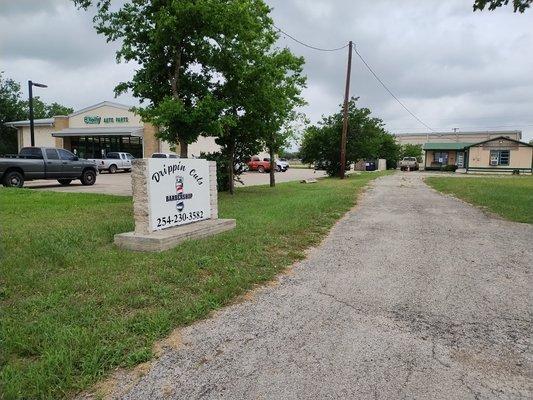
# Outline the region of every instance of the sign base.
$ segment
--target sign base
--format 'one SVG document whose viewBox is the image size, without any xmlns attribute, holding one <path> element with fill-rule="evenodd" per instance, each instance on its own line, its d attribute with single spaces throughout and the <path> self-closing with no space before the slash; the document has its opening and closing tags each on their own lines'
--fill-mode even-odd
<svg viewBox="0 0 533 400">
<path fill-rule="evenodd" d="M 194 239 L 206 237 L 236 228 L 236 219 L 211 219 L 190 224 L 148 233 L 142 233 L 128 232 L 114 235 L 114 243 L 118 246 L 129 250 L 159 252 L 173 248 L 183 241 L 190 239 Z"/>
</svg>

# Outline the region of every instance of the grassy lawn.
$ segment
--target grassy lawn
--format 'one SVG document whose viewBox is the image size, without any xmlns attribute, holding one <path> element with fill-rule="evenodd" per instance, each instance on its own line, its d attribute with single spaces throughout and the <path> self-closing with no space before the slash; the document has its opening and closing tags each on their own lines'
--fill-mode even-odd
<svg viewBox="0 0 533 400">
<path fill-rule="evenodd" d="M 433 177 L 426 178 L 426 182 L 431 186 L 439 191 L 453 195 L 475 205 L 500 215 L 505 218 L 514 221 L 520 222 L 533 223 L 533 177 L 528 176 L 518 177 L 499 177 L 475 177 L 455 178 Z"/>
<path fill-rule="evenodd" d="M 274 187 L 242 187 L 234 198 L 222 193 L 219 204 L 221 217 L 237 218 L 237 229 L 208 239 L 187 242 L 174 249 L 159 254 L 130 252 L 116 248 L 112 243 L 114 234 L 133 230 L 131 197 L 47 192 L 25 189 L 0 189 L 1 228 L 0 323 L 0 398 L 63 398 L 87 388 L 116 366 L 129 367 L 152 358 L 153 342 L 164 337 L 176 326 L 188 324 L 219 308 L 258 283 L 270 280 L 285 267 L 304 256 L 304 249 L 317 244 L 330 228 L 354 203 L 358 190 L 379 174 L 353 175 L 346 180 L 324 179 L 315 184 L 285 183 Z"/>
</svg>

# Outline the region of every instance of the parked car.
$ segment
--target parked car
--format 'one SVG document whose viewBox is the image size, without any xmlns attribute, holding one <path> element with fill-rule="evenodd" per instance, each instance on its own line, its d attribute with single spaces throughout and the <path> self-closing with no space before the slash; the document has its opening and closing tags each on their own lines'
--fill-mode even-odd
<svg viewBox="0 0 533 400">
<path fill-rule="evenodd" d="M 180 158 L 177 154 L 171 153 L 153 153 L 151 157 L 152 158 Z"/>
<path fill-rule="evenodd" d="M 266 157 L 261 160 L 259 156 L 253 156 L 251 160 L 247 163 L 249 170 L 253 171 L 255 170 L 259 172 L 270 172 L 270 158 Z M 286 172 L 289 167 L 289 163 L 287 161 L 275 160 L 276 166 L 275 170 L 278 172 Z"/>
<path fill-rule="evenodd" d="M 280 159 L 278 160 L 276 160 L 276 167 L 278 172 L 286 172 L 289 168 L 290 165 L 289 164 L 286 160 Z"/>
<path fill-rule="evenodd" d="M 94 161 L 96 164 L 99 171 L 107 171 L 112 174 L 116 173 L 119 170 L 123 170 L 127 172 L 131 171 L 132 165 L 132 161 L 134 158 L 130 153 L 120 152 L 110 152 L 102 159 L 89 159 L 89 161 Z"/>
<path fill-rule="evenodd" d="M 80 159 L 74 154 L 64 149 L 57 148 L 35 147 L 26 147 L 21 149 L 18 155 L 7 156 L 0 159 L 0 180 L 5 187 L 22 187 L 25 181 L 29 181 L 37 179 L 43 179 L 56 180 L 62 185 L 68 185 L 74 180 L 79 179 L 83 185 L 94 185 L 98 171 L 94 162 L 84 159 Z"/>
<path fill-rule="evenodd" d="M 249 162 L 247 164 L 250 171 L 257 171 L 261 173 L 270 171 L 270 159 L 266 158 L 265 157 L 262 161 L 259 156 L 253 156 Z"/>
<path fill-rule="evenodd" d="M 399 166 L 402 171 L 411 170 L 418 170 L 419 168 L 418 162 L 416 157 L 405 157 L 399 162 Z"/>
</svg>

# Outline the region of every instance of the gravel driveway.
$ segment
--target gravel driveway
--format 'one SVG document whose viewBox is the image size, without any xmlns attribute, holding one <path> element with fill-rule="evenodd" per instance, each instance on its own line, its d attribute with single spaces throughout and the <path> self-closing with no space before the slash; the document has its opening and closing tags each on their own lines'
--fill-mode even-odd
<svg viewBox="0 0 533 400">
<path fill-rule="evenodd" d="M 338 223 L 324 242 L 288 274 L 280 278 L 280 283 L 256 291 L 252 299 L 221 310 L 214 317 L 181 330 L 181 345 L 166 349 L 139 380 L 120 380 L 116 397 L 124 399 L 508 399 L 533 397 L 532 306 L 533 226 L 503 221 L 486 215 L 477 209 L 452 198 L 443 196 L 424 185 L 420 174 L 397 174 L 378 179 L 360 201 L 360 205 Z"/>
</svg>

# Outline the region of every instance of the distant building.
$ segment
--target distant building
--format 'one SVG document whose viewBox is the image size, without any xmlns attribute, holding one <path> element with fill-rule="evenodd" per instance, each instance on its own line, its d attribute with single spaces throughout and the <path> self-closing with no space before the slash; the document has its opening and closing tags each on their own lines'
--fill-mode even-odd
<svg viewBox="0 0 533 400">
<path fill-rule="evenodd" d="M 485 131 L 455 132 L 442 132 L 420 133 L 415 133 L 395 134 L 396 139 L 399 144 L 419 144 L 423 145 L 427 143 L 452 143 L 456 142 L 461 143 L 475 143 L 503 136 L 520 141 L 522 138 L 522 132 L 517 130 L 510 130 L 508 131 Z"/>
<path fill-rule="evenodd" d="M 533 167 L 533 146 L 520 141 L 522 137 L 522 131 L 489 131 L 467 132 L 442 132 L 418 134 L 395 134 L 398 144 L 421 144 L 424 152 L 423 165 L 426 170 L 439 170 L 446 166 L 452 166 L 469 171 L 489 171 L 510 172 L 516 170 L 523 172 L 531 172 Z"/>
<path fill-rule="evenodd" d="M 157 152 L 171 152 L 171 145 L 156 137 L 157 128 L 151 124 L 143 122 L 139 115 L 132 112 L 130 106 L 105 101 L 75 112 L 67 116 L 56 116 L 52 118 L 34 120 L 35 145 L 42 147 L 53 147 L 64 148 L 74 152 L 82 158 L 103 158 L 109 152 L 121 151 L 130 153 L 137 158 L 148 157 Z M 215 152 L 219 150 L 219 146 L 215 142 L 213 137 L 199 137 L 197 141 L 188 146 L 189 157 L 199 157 L 201 152 Z M 4 125 L 14 127 L 18 132 L 18 148 L 31 146 L 30 135 L 30 120 L 9 122 Z M 179 148 L 173 150 L 179 154 Z"/>
</svg>

